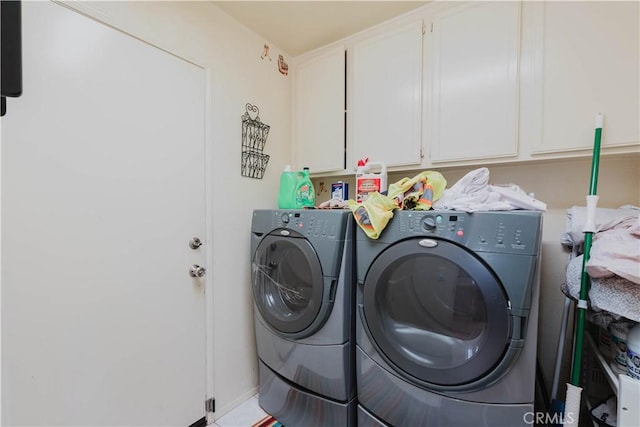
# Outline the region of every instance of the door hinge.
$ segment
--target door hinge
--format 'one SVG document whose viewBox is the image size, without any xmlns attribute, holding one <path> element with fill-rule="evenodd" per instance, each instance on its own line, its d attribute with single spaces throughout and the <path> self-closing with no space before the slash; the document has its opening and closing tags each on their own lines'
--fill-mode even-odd
<svg viewBox="0 0 640 427">
<path fill-rule="evenodd" d="M 205 411 L 207 412 L 211 412 L 211 413 L 215 412 L 215 398 L 210 398 L 205 401 Z"/>
</svg>

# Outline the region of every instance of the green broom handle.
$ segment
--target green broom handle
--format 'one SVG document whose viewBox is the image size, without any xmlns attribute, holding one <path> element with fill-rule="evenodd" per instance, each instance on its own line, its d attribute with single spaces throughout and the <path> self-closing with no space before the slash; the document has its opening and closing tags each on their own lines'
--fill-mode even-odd
<svg viewBox="0 0 640 427">
<path fill-rule="evenodd" d="M 582 351 L 585 319 L 586 315 L 586 307 L 578 307 L 575 338 L 574 359 L 572 369 L 571 384 L 578 387 L 580 383 Z M 590 187 L 589 195 L 596 195 L 597 189 L 602 126 L 602 117 L 600 112 L 596 117 L 596 121 L 595 136 L 592 160 Z M 590 281 L 586 268 L 587 261 L 589 260 L 593 232 L 586 230 L 585 235 L 581 278 L 580 301 L 587 301 Z"/>
</svg>

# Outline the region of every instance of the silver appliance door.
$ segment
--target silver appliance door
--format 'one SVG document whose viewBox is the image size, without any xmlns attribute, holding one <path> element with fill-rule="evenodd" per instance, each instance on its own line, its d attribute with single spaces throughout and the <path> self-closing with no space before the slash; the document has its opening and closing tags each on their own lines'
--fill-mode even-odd
<svg viewBox="0 0 640 427">
<path fill-rule="evenodd" d="M 318 322 L 314 322 L 323 308 L 324 283 L 321 265 L 318 256 L 308 240 L 294 232 L 289 232 L 287 237 L 273 231 L 261 241 L 254 254 L 252 265 L 252 285 L 255 305 L 266 322 L 276 331 L 286 335 L 299 334 Z"/>
<path fill-rule="evenodd" d="M 507 352 L 512 334 L 509 303 L 505 290 L 496 276 L 485 262 L 463 247 L 449 241 L 433 238 L 411 238 L 390 246 L 377 257 L 369 268 L 363 284 L 363 303 L 361 315 L 365 330 L 385 361 L 403 377 L 411 382 L 440 390 L 453 389 L 476 382 L 494 369 Z"/>
</svg>

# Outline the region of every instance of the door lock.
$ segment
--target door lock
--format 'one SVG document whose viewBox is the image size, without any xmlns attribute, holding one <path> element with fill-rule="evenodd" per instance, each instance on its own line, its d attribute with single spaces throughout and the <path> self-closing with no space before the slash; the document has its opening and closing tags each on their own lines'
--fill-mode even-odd
<svg viewBox="0 0 640 427">
<path fill-rule="evenodd" d="M 201 240 L 197 237 L 193 237 L 189 242 L 189 245 L 191 249 L 198 249 L 202 244 Z"/>
<path fill-rule="evenodd" d="M 203 277 L 206 273 L 206 269 L 205 268 L 195 264 L 190 266 L 189 271 L 189 275 L 194 278 L 199 278 Z"/>
</svg>

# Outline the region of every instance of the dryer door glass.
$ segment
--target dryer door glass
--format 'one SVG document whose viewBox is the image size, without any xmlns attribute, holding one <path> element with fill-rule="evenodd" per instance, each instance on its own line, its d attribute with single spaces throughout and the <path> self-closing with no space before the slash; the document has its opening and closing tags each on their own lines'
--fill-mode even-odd
<svg viewBox="0 0 640 427">
<path fill-rule="evenodd" d="M 505 353 L 510 342 L 511 330 L 508 303 L 503 287 L 487 265 L 472 253 L 461 247 L 446 241 L 430 239 L 429 247 L 420 246 L 421 239 L 411 239 L 391 246 L 374 261 L 364 281 L 364 315 L 368 332 L 386 360 L 407 378 L 434 385 L 451 386 L 470 383 L 484 376 L 496 366 Z"/>
<path fill-rule="evenodd" d="M 309 326 L 317 316 L 321 308 L 323 295 L 323 280 L 320 262 L 316 253 L 311 245 L 306 239 L 298 237 L 287 237 L 268 235 L 260 243 L 254 255 L 252 284 L 255 303 L 263 318 L 276 330 L 286 333 L 295 333 L 303 330 Z"/>
</svg>

